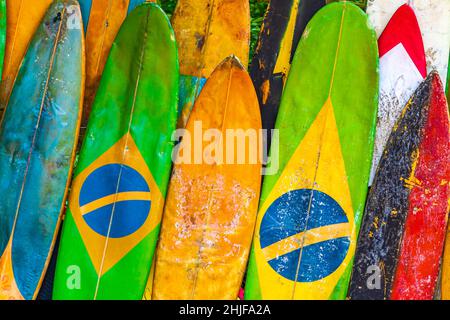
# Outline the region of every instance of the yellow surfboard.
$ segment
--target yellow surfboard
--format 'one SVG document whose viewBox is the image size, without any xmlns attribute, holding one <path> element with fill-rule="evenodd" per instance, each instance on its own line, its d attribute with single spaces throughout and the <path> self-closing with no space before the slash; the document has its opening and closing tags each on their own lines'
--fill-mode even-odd
<svg viewBox="0 0 450 320">
<path fill-rule="evenodd" d="M 250 33 L 250 15 L 249 2 L 245 0 L 179 0 L 172 18 L 172 24 L 174 28 L 179 49 L 180 71 L 181 76 L 179 109 L 180 117 L 179 126 L 183 128 L 186 124 L 195 101 L 204 84 L 216 67 L 227 57 L 231 55 L 236 55 L 246 69 L 248 64 Z"/>
<path fill-rule="evenodd" d="M 0 89 L 0 115 L 8 103 L 15 78 L 30 41 L 48 8 L 52 0 L 9 0 L 7 3 L 7 33 L 4 66 L 2 77 L 2 83 Z"/>
<path fill-rule="evenodd" d="M 152 298 L 157 300 L 212 299 L 237 299 L 247 263 L 256 218 L 261 182 L 261 168 L 260 145 L 258 135 L 262 126 L 256 93 L 248 73 L 236 58 L 232 57 L 225 60 L 210 77 L 196 103 L 179 147 L 166 204 L 157 254 Z"/>
</svg>

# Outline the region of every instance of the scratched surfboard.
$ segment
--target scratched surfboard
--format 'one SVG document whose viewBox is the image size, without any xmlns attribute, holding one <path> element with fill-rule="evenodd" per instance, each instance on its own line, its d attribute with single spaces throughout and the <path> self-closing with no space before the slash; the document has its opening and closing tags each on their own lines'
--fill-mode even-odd
<svg viewBox="0 0 450 320">
<path fill-rule="evenodd" d="M 264 18 L 258 43 L 251 65 L 250 73 L 257 92 L 260 105 L 263 125 L 263 129 L 271 130 L 274 129 L 276 119 L 282 94 L 296 48 L 306 26 L 315 13 L 321 8 L 328 3 L 333 2 L 332 0 L 271 0 Z M 365 9 L 366 1 L 353 1 Z M 269 133 L 268 140 L 268 147 L 270 147 L 270 140 L 271 136 Z"/>
<path fill-rule="evenodd" d="M 422 34 L 425 50 L 427 62 L 427 69 L 428 73 L 435 69 L 438 71 L 445 88 L 450 46 L 450 21 L 448 18 L 450 15 L 450 0 L 441 1 L 429 0 L 412 0 L 408 1 L 402 0 L 392 0 L 388 1 L 382 0 L 368 0 L 367 11 L 370 20 L 376 31 L 378 36 L 382 33 L 388 22 L 398 8 L 407 2 L 414 10 L 417 17 Z"/>
<path fill-rule="evenodd" d="M 153 287 L 153 300 L 198 300 L 237 299 L 247 263 L 257 211 L 261 180 L 261 164 L 260 149 L 257 135 L 244 146 L 234 148 L 242 154 L 234 154 L 232 159 L 227 148 L 235 137 L 227 138 L 229 130 L 239 130 L 257 132 L 261 131 L 261 119 L 256 94 L 251 80 L 246 70 L 233 55 L 219 65 L 210 77 L 197 100 L 186 128 L 188 132 L 195 133 L 198 122 L 202 124 L 201 135 L 211 130 L 219 130 L 221 137 L 216 137 L 216 146 L 223 151 L 209 151 L 216 154 L 224 154 L 223 159 L 209 154 L 213 160 L 197 164 L 195 152 L 185 155 L 196 142 L 199 136 L 183 137 L 178 154 L 180 162 L 175 164 L 166 204 L 157 254 Z M 203 146 L 204 153 L 207 153 L 209 142 L 204 141 Z M 247 157 L 241 164 L 236 160 L 242 156 Z"/>
<path fill-rule="evenodd" d="M 174 34 L 167 17 L 159 7 L 152 3 L 145 3 L 134 9 L 126 19 L 112 47 L 94 104 L 92 114 L 75 173 L 63 230 L 57 263 L 53 296 L 56 299 L 142 299 L 155 249 L 166 191 L 171 169 L 171 154 L 173 147 L 171 136 L 176 127 L 177 111 L 178 73 L 177 50 Z"/>
<path fill-rule="evenodd" d="M 350 299 L 432 299 L 436 288 L 445 237 L 448 207 L 450 172 L 448 165 L 450 159 L 449 144 L 449 123 L 447 105 L 442 84 L 437 73 L 433 72 L 420 86 L 406 106 L 389 139 L 368 198 L 356 254 L 349 294 Z M 376 271 L 379 277 L 376 282 L 367 278 L 373 276 Z"/>
<path fill-rule="evenodd" d="M 60 221 L 60 214 L 63 210 L 69 180 L 71 173 L 81 114 L 84 82 L 84 39 L 82 30 L 73 27 L 71 19 L 77 19 L 81 27 L 81 15 L 77 1 L 71 0 L 56 0 L 50 7 L 34 36 L 19 71 L 0 129 L 0 169 L 2 176 L 0 183 L 0 191 L 7 196 L 0 203 L 0 299 L 35 299 L 45 273 Z"/>
<path fill-rule="evenodd" d="M 82 12 L 85 18 L 86 40 L 86 88 L 84 108 L 81 134 L 83 135 L 88 122 L 92 104 L 100 81 L 103 70 L 113 42 L 124 20 L 129 13 L 140 4 L 147 0 L 91 0 L 89 1 L 83 1 Z"/>
<path fill-rule="evenodd" d="M 277 174 L 265 177 L 248 272 L 245 299 L 345 299 L 361 216 L 365 202 L 372 155 L 378 98 L 378 53 L 375 34 L 369 26 L 365 13 L 350 2 L 328 4 L 314 16 L 306 28 L 295 55 L 282 99 L 275 129 L 279 129 L 279 146 L 272 145 L 270 157 L 279 156 L 279 170 Z"/>
<path fill-rule="evenodd" d="M 380 99 L 378 111 L 378 118 L 375 143 L 370 182 L 371 186 L 380 159 L 392 129 L 400 114 L 410 97 L 427 75 L 425 53 L 421 33 L 416 17 L 412 8 L 406 4 L 398 9 L 392 17 L 378 41 L 380 57 Z"/>
<path fill-rule="evenodd" d="M 233 54 L 239 58 L 243 66 L 247 68 L 248 64 L 250 33 L 250 13 L 249 2 L 245 0 L 179 0 L 172 18 L 172 22 L 179 48 L 180 64 L 180 73 L 179 126 L 184 128 L 187 123 L 192 108 L 207 79 L 218 65 L 227 57 Z"/>
<path fill-rule="evenodd" d="M 3 68 L 2 77 L 2 82 L 0 88 L 0 114 L 2 114 L 8 103 L 13 85 L 20 65 L 30 42 L 35 32 L 46 12 L 52 0 L 43 0 L 39 1 L 31 0 L 6 1 L 6 11 L 7 25 L 6 44 Z"/>
</svg>

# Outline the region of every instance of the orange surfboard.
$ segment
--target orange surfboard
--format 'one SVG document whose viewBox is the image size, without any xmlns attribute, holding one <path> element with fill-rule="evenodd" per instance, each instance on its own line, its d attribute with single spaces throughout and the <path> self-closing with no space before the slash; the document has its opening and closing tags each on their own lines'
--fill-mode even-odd
<svg viewBox="0 0 450 320">
<path fill-rule="evenodd" d="M 236 58 L 230 57 L 218 66 L 206 83 L 194 107 L 178 150 L 162 223 L 162 229 L 157 254 L 153 290 L 153 299 L 162 300 L 207 299 L 236 299 L 241 285 L 247 263 L 256 217 L 260 190 L 261 174 L 260 145 L 258 135 L 262 126 L 257 97 L 249 75 Z M 239 132 L 248 134 L 243 144 L 231 143 L 240 139 Z M 230 133 L 236 133 L 239 137 L 233 141 Z"/>
<path fill-rule="evenodd" d="M 8 103 L 11 92 L 18 70 L 32 37 L 45 14 L 52 0 L 14 0 L 12 1 L 7 1 L 7 32 L 4 65 L 2 77 L 2 84 L 0 88 L 0 115 Z"/>
</svg>

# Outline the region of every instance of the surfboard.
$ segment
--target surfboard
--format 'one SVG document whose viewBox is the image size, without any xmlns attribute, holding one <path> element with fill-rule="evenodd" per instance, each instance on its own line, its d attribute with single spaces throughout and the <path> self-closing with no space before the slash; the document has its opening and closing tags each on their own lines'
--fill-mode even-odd
<svg viewBox="0 0 450 320">
<path fill-rule="evenodd" d="M 380 59 L 380 98 L 378 112 L 378 118 L 374 151 L 370 180 L 369 184 L 372 184 L 374 176 L 387 141 L 394 125 L 407 102 L 419 85 L 427 77 L 426 58 L 421 33 L 416 17 L 412 8 L 405 3 L 394 14 L 378 40 Z"/>
<path fill-rule="evenodd" d="M 232 54 L 239 58 L 244 67 L 248 67 L 250 34 L 250 13 L 249 2 L 245 0 L 179 0 L 172 17 L 172 22 L 175 32 L 179 50 L 180 68 L 179 121 L 178 126 L 184 128 L 186 124 L 195 101 L 206 81 L 216 67 L 227 57 Z"/>
<path fill-rule="evenodd" d="M 144 3 L 146 0 L 98 0 L 94 1 L 84 1 L 83 5 L 85 22 L 86 34 L 86 90 L 81 134 L 83 135 L 89 119 L 91 109 L 104 67 L 110 51 L 113 42 L 124 20 L 129 13 L 140 4 Z"/>
<path fill-rule="evenodd" d="M 256 89 L 261 110 L 263 128 L 267 130 L 274 129 L 276 119 L 282 94 L 290 68 L 294 54 L 304 30 L 307 24 L 317 11 L 329 2 L 335 2 L 332 0 L 270 0 L 263 22 L 257 46 L 251 65 L 250 73 Z M 365 9 L 366 1 L 360 1 L 356 0 L 352 1 Z M 269 133 L 268 138 L 268 147 L 270 147 L 270 140 L 271 136 Z"/>
<path fill-rule="evenodd" d="M 259 136 L 261 128 L 261 122 L 257 98 L 251 79 L 246 70 L 235 57 L 229 57 L 217 67 L 206 83 L 194 107 L 186 129 L 189 134 L 184 135 L 179 147 L 167 199 L 158 247 L 153 288 L 153 299 L 158 300 L 236 300 L 241 286 L 249 254 L 257 211 L 261 180 L 261 164 Z M 237 130 L 244 132 L 244 144 L 236 145 Z M 204 158 L 198 161 L 195 146 L 198 142 Z M 211 130 L 215 131 L 211 137 Z"/>
<path fill-rule="evenodd" d="M 124 22 L 112 47 L 93 107 L 91 117 L 76 168 L 62 233 L 57 263 L 53 299 L 142 299 L 159 233 L 162 211 L 172 164 L 171 157 L 173 146 L 171 136 L 176 127 L 178 84 L 179 72 L 175 37 L 168 18 L 158 6 L 152 3 L 145 3 L 133 10 Z"/>
<path fill-rule="evenodd" d="M 49 8 L 33 37 L 21 66 L 7 107 L 0 128 L 0 169 L 2 176 L 0 183 L 0 190 L 5 196 L 0 203 L 0 290 L 0 299 L 35 299 L 46 270 L 60 222 L 60 215 L 63 210 L 74 157 L 82 108 L 84 81 L 84 39 L 82 30 L 73 27 L 71 20 L 76 19 L 81 23 L 81 14 L 76 0 L 56 0 Z"/>
<path fill-rule="evenodd" d="M 52 0 L 43 0 L 41 1 L 29 0 L 6 1 L 7 32 L 6 37 L 6 43 L 2 76 L 2 82 L 0 88 L 0 115 L 7 105 L 16 76 L 29 44 L 48 8 Z"/>
<path fill-rule="evenodd" d="M 437 73 L 433 72 L 419 87 L 406 106 L 389 139 L 368 198 L 356 254 L 349 294 L 350 299 L 432 299 L 436 288 L 445 237 L 448 207 L 450 173 L 448 165 L 450 159 L 449 144 L 449 123 L 447 105 L 442 84 Z"/>
<path fill-rule="evenodd" d="M 372 155 L 378 98 L 378 53 L 375 33 L 370 27 L 363 11 L 350 2 L 328 4 L 314 16 L 306 28 L 295 54 L 282 99 L 279 113 L 275 128 L 279 130 L 279 144 L 272 144 L 270 157 L 279 157 L 279 170 L 275 175 L 265 176 L 248 272 L 245 299 L 345 299 L 361 217 L 365 202 Z"/>
<path fill-rule="evenodd" d="M 445 88 L 449 55 L 450 43 L 450 25 L 448 17 L 450 14 L 450 1 L 446 0 L 442 1 L 426 0 L 392 0 L 388 1 L 382 0 L 368 0 L 367 11 L 369 18 L 377 33 L 377 35 L 381 35 L 389 20 L 398 8 L 407 2 L 414 10 L 417 17 L 422 34 L 425 50 L 427 62 L 427 69 L 428 73 L 435 69 L 438 71 Z"/>
</svg>

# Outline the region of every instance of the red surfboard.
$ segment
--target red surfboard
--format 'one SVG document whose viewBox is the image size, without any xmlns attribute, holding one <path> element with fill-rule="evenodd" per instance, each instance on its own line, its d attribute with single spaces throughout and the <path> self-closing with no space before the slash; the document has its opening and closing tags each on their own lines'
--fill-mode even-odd
<svg viewBox="0 0 450 320">
<path fill-rule="evenodd" d="M 445 237 L 450 194 L 450 157 L 449 114 L 442 83 L 437 72 L 433 71 L 415 92 L 405 107 L 399 120 L 395 125 L 384 152 L 366 203 L 364 218 L 359 237 L 349 293 L 349 297 L 354 300 L 382 299 L 427 300 L 433 299 L 437 284 Z"/>
<path fill-rule="evenodd" d="M 372 168 L 370 180 L 371 185 L 377 168 L 388 139 L 396 121 L 397 121 L 403 108 L 411 96 L 427 75 L 426 58 L 421 32 L 416 16 L 413 10 L 409 5 L 405 4 L 396 11 L 378 40 L 380 59 L 380 94 L 377 127 Z"/>
<path fill-rule="evenodd" d="M 427 120 L 423 129 L 424 133 L 419 147 L 416 160 L 413 164 L 414 172 L 409 178 L 410 186 L 409 205 L 408 212 L 391 298 L 414 300 L 424 299 L 429 300 L 433 299 L 440 268 L 440 263 L 445 240 L 449 206 L 450 189 L 449 185 L 450 177 L 450 151 L 449 120 L 448 107 L 443 86 L 438 74 L 434 73 L 432 77 L 428 114 Z"/>
</svg>

